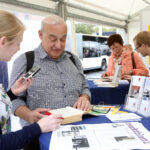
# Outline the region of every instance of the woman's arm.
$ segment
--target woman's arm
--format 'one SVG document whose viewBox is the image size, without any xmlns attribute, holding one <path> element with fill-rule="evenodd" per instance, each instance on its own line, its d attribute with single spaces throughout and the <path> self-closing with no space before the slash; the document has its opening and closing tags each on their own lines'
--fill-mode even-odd
<svg viewBox="0 0 150 150">
<path fill-rule="evenodd" d="M 27 126 L 20 130 L 15 132 L 11 132 L 7 134 L 3 135 L 0 135 L 0 150 L 14 150 L 23 148 L 25 145 L 30 143 L 33 139 L 37 137 L 42 133 L 53 131 L 57 129 L 60 126 L 61 120 L 62 115 L 57 114 L 53 114 L 49 116 L 46 116 L 41 119 L 36 123 L 30 124 L 32 125 Z"/>
<path fill-rule="evenodd" d="M 15 132 L 11 132 L 7 134 L 3 135 L 0 135 L 0 150 L 12 150 L 19 149 L 23 148 L 26 144 L 30 143 L 34 138 L 39 136 L 41 134 L 41 130 L 38 124 L 37 123 L 33 123 L 35 124 L 32 124 L 23 128 L 24 129 Z"/>
<path fill-rule="evenodd" d="M 139 53 L 134 52 L 134 59 L 136 68 L 134 69 L 133 70 L 132 74 L 134 75 L 147 76 L 148 76 L 148 72 L 149 73 L 147 69 L 142 60 L 138 54 Z"/>
</svg>

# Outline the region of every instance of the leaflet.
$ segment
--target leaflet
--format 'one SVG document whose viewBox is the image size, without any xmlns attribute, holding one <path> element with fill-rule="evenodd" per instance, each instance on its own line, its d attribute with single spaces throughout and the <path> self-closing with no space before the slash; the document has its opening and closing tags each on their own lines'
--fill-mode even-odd
<svg viewBox="0 0 150 150">
<path fill-rule="evenodd" d="M 114 114 L 116 115 L 109 114 L 105 116 L 113 122 L 122 122 L 127 121 L 125 122 L 132 121 L 140 121 L 142 117 L 141 117 L 138 115 L 134 113 L 126 113 L 122 114 Z"/>
<path fill-rule="evenodd" d="M 52 135 L 49 150 L 66 150 L 66 148 L 70 150 L 106 150 L 119 149 L 123 150 L 128 149 L 149 149 L 150 147 L 150 134 L 149 132 L 141 123 L 137 122 L 129 122 L 127 123 L 113 123 L 95 124 L 91 125 L 87 124 L 77 125 L 70 125 L 62 126 L 58 129 L 52 133 Z"/>
</svg>

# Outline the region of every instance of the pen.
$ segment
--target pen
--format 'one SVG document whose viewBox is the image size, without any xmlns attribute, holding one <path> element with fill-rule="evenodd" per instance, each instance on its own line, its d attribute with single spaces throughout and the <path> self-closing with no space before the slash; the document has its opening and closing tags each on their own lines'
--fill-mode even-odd
<svg viewBox="0 0 150 150">
<path fill-rule="evenodd" d="M 53 113 L 47 112 L 43 112 L 45 113 L 43 114 L 48 116 L 52 114 Z M 58 119 L 62 119 L 63 120 L 65 118 L 61 117 L 56 118 Z"/>
</svg>

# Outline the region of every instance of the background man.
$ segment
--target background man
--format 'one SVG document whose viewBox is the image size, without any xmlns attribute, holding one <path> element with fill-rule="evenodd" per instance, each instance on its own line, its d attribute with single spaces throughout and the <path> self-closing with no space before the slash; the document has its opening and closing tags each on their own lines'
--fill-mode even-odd
<svg viewBox="0 0 150 150">
<path fill-rule="evenodd" d="M 135 36 L 133 40 L 134 42 L 135 50 L 140 53 L 145 57 L 146 56 L 150 56 L 150 32 L 146 31 L 142 31 L 140 32 Z"/>
<path fill-rule="evenodd" d="M 52 109 L 61 108 L 67 106 L 72 106 L 79 109 L 86 110 L 90 109 L 90 91 L 87 85 L 79 59 L 75 55 L 64 52 L 67 33 L 67 27 L 65 21 L 57 15 L 52 15 L 45 18 L 42 22 L 41 29 L 39 32 L 39 36 L 41 40 L 41 44 L 34 51 L 34 65 L 40 67 L 41 69 L 34 78 L 34 82 L 30 88 L 25 92 L 21 94 L 18 98 L 12 101 L 13 105 L 12 112 L 24 120 L 21 120 L 21 124 L 24 125 L 35 122 L 45 116 L 41 113 Z M 27 62 L 25 54 L 23 54 L 19 57 L 18 57 L 14 63 L 11 76 L 10 84 L 10 88 L 14 82 L 19 78 L 21 74 L 26 72 Z M 24 149 L 26 150 L 33 149 L 34 145 L 38 145 L 36 140 L 36 142 L 31 144 Z M 72 55 L 75 62 L 75 65 L 70 58 Z M 41 148 L 37 147 L 36 150 Z"/>
</svg>

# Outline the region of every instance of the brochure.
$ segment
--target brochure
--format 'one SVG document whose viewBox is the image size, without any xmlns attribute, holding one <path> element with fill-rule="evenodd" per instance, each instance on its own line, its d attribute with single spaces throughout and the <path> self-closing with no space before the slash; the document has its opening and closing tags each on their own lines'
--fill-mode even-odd
<svg viewBox="0 0 150 150">
<path fill-rule="evenodd" d="M 108 119 L 109 119 L 113 122 L 121 122 L 136 121 L 140 121 L 142 117 L 141 117 L 134 113 L 125 113 L 121 114 L 117 114 L 113 115 L 110 114 L 106 115 Z"/>
<path fill-rule="evenodd" d="M 132 76 L 132 78 L 128 94 L 127 99 L 125 102 L 125 109 L 135 112 L 139 109 L 141 103 L 143 91 L 143 89 L 145 81 L 145 77 L 141 76 Z"/>
<path fill-rule="evenodd" d="M 139 113 L 145 116 L 145 117 L 149 117 L 150 115 L 150 77 L 146 77 L 145 82 L 144 88 L 143 92 L 142 99 L 139 110 L 138 109 L 138 113 Z"/>
</svg>

